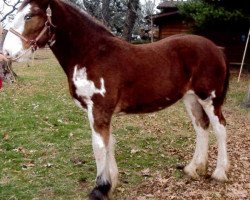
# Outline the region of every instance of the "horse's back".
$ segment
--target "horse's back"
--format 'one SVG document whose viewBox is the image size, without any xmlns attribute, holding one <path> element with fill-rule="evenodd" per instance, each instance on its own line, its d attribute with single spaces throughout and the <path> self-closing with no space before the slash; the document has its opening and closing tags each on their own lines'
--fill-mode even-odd
<svg viewBox="0 0 250 200">
<path fill-rule="evenodd" d="M 204 37 L 195 35 L 183 34 L 171 36 L 156 43 L 148 48 L 152 48 L 156 55 L 151 55 L 151 60 L 154 59 L 154 62 L 159 64 L 159 66 L 156 65 L 155 68 L 157 67 L 160 74 L 165 74 L 169 75 L 166 78 L 173 83 L 178 85 L 177 80 L 183 84 L 188 84 L 192 87 L 205 89 L 209 90 L 212 89 L 217 90 L 221 90 L 220 86 L 223 85 L 224 81 L 226 78 L 226 73 L 227 69 L 224 52 L 210 40 Z"/>
<path fill-rule="evenodd" d="M 190 90 L 194 91 L 198 96 L 204 99 L 210 96 L 213 91 L 220 96 L 222 95 L 226 71 L 226 67 L 223 53 L 216 45 L 206 38 L 194 35 L 177 35 L 162 40 L 152 44 L 142 45 L 138 46 L 133 49 L 133 54 L 128 54 L 133 61 L 127 66 L 129 73 L 125 73 L 124 79 L 126 83 L 123 85 L 123 89 L 121 96 L 125 105 L 124 109 L 128 112 L 127 105 L 133 105 L 128 109 L 132 112 L 143 112 L 154 111 L 170 105 L 182 98 L 184 94 Z M 146 111 L 142 109 L 147 108 Z"/>
</svg>

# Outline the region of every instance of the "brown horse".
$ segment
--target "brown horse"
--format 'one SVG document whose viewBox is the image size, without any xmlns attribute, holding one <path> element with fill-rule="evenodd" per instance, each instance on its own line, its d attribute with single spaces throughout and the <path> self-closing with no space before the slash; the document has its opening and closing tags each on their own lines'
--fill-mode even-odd
<svg viewBox="0 0 250 200">
<path fill-rule="evenodd" d="M 229 164 L 227 154 L 225 121 L 221 110 L 228 86 L 229 76 L 223 53 L 210 41 L 200 36 L 188 35 L 173 36 L 152 44 L 138 45 L 132 45 L 114 36 L 102 25 L 85 13 L 68 3 L 60 0 L 24 0 L 14 20 L 13 26 L 6 38 L 4 45 L 5 54 L 15 59 L 23 60 L 25 54 L 48 44 L 67 75 L 70 92 L 77 105 L 87 111 L 92 133 L 92 144 L 97 167 L 97 175 L 96 186 L 89 195 L 89 199 L 108 199 L 117 183 L 118 171 L 114 155 L 114 140 L 110 130 L 111 119 L 114 114 L 123 113 L 144 113 L 157 111 L 173 104 L 179 100 L 183 99 L 197 135 L 195 152 L 192 160 L 184 169 L 185 173 L 194 178 L 198 178 L 200 174 L 206 174 L 208 154 L 208 134 L 207 129 L 210 122 L 218 139 L 218 154 L 217 165 L 212 177 L 221 181 L 227 180 L 227 173 Z"/>
</svg>

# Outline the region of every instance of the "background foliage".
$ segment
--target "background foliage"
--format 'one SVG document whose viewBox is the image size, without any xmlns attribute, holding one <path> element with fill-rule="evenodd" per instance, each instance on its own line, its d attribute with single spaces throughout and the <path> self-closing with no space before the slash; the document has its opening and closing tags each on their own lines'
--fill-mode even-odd
<svg viewBox="0 0 250 200">
<path fill-rule="evenodd" d="M 249 12 L 250 5 L 250 1 L 246 2 L 241 0 L 237 1 L 222 1 L 200 0 L 192 0 L 188 2 L 181 4 L 178 6 L 181 13 L 186 17 L 194 21 L 192 29 L 195 31 L 209 30 L 213 29 L 227 31 L 240 31 L 245 30 L 249 27 L 250 23 L 250 10 Z M 245 4 L 249 4 L 246 6 Z"/>
<path fill-rule="evenodd" d="M 98 0 L 69 0 L 73 3 L 84 9 L 90 14 L 103 22 L 104 18 L 103 13 L 107 11 L 103 10 L 104 3 L 108 3 L 108 13 L 109 17 L 106 21 L 106 25 L 111 29 L 111 31 L 118 35 L 122 36 L 123 35 L 124 25 L 126 20 L 128 7 L 129 2 L 133 2 L 133 0 L 111 0 L 107 2 L 108 1 Z M 136 14 L 136 18 L 135 23 L 133 29 L 133 34 L 139 34 L 141 28 L 145 27 L 147 24 L 146 25 L 146 20 L 144 18 L 146 13 L 148 13 L 144 11 L 147 10 L 147 5 L 144 6 L 143 7 L 139 1 L 139 6 L 138 4 L 139 9 L 133 10 Z"/>
</svg>

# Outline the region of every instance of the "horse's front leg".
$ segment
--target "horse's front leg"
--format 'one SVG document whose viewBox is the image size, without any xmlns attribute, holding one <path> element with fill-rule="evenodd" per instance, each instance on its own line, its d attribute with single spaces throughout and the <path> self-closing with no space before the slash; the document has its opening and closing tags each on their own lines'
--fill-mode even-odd
<svg viewBox="0 0 250 200">
<path fill-rule="evenodd" d="M 118 177 L 118 171 L 117 166 L 114 155 L 114 144 L 115 142 L 113 137 L 110 132 L 110 127 L 111 115 L 104 112 L 100 112 L 97 108 L 96 110 L 91 104 L 88 108 L 88 116 L 90 124 L 92 131 L 92 144 L 97 168 L 97 172 L 96 185 L 89 195 L 89 200 L 102 200 L 111 199 L 112 192 L 116 186 Z"/>
</svg>

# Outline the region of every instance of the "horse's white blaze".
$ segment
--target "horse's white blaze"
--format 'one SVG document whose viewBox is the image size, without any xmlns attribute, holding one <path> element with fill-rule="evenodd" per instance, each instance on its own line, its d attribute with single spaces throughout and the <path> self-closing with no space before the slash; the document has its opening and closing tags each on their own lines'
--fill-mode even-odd
<svg viewBox="0 0 250 200">
<path fill-rule="evenodd" d="M 197 104 L 199 104 L 197 98 L 193 92 L 189 91 L 190 92 L 187 92 L 183 99 L 186 107 L 186 109 L 192 121 L 196 134 L 196 146 L 195 151 L 193 157 L 191 161 L 185 168 L 185 172 L 194 178 L 198 178 L 198 174 L 196 172 L 197 169 L 201 171 L 203 173 L 205 173 L 207 165 L 208 155 L 208 132 L 205 130 L 198 124 L 196 119 L 192 112 L 192 108 Z"/>
<path fill-rule="evenodd" d="M 199 100 L 199 101 L 203 107 L 211 123 L 217 139 L 218 147 L 218 155 L 216 168 L 212 176 L 214 178 L 218 180 L 225 181 L 227 180 L 226 171 L 228 171 L 229 165 L 228 157 L 227 155 L 226 136 L 226 130 L 224 125 L 223 125 L 219 122 L 219 118 L 215 115 L 214 110 L 214 106 L 212 105 L 212 101 L 211 99 L 203 101 L 201 100 Z"/>
<path fill-rule="evenodd" d="M 3 47 L 3 51 L 5 54 L 9 54 L 12 58 L 15 58 L 24 53 L 25 50 L 24 50 L 23 46 L 22 41 L 19 37 L 14 34 L 10 32 L 8 32 L 4 41 Z M 27 14 L 30 13 L 31 7 L 30 3 L 29 5 L 28 3 L 22 10 L 17 13 L 11 26 L 10 27 L 14 29 L 21 34 L 23 33 L 25 26 L 25 19 L 24 19 Z M 25 58 L 28 58 L 31 52 L 32 51 L 25 53 Z M 23 60 L 20 59 L 19 61 L 23 61 L 24 59 L 23 57 Z"/>
</svg>

